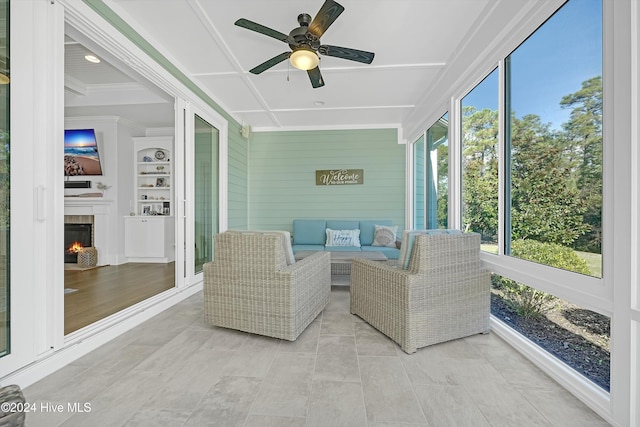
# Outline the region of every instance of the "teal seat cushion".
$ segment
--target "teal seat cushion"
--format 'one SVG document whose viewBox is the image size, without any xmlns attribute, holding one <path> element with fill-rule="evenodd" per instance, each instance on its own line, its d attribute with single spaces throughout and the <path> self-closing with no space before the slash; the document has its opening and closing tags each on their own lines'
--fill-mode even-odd
<svg viewBox="0 0 640 427">
<path fill-rule="evenodd" d="M 360 235 L 360 239 L 361 245 L 366 246 L 371 246 L 374 240 L 375 230 L 375 225 L 392 226 L 392 220 L 363 220 L 359 222 L 359 227 L 361 231 Z"/>
<path fill-rule="evenodd" d="M 373 246 L 362 246 L 361 248 L 363 252 L 378 252 L 382 253 L 389 259 L 399 259 L 400 250 L 396 248 L 389 247 Z"/>
<path fill-rule="evenodd" d="M 325 220 L 297 219 L 299 220 L 293 220 L 293 243 L 296 245 L 324 245 L 326 241 L 326 230 L 327 226 Z"/>
<path fill-rule="evenodd" d="M 359 252 L 361 251 L 361 247 L 351 246 L 325 246 L 325 250 L 328 251 L 355 251 Z"/>
<path fill-rule="evenodd" d="M 326 246 L 322 245 L 299 245 L 295 244 L 293 245 L 292 246 L 292 250 L 294 254 L 298 252 L 299 251 L 307 250 L 316 251 L 324 251 Z"/>
</svg>

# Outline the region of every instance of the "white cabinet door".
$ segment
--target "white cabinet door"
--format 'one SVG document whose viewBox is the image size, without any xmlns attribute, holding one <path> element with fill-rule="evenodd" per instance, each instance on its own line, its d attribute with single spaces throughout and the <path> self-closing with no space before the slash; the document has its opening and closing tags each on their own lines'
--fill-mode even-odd
<svg viewBox="0 0 640 427">
<path fill-rule="evenodd" d="M 149 262 L 166 262 L 173 258 L 173 217 L 125 217 L 125 255 L 129 258 L 147 258 Z"/>
</svg>

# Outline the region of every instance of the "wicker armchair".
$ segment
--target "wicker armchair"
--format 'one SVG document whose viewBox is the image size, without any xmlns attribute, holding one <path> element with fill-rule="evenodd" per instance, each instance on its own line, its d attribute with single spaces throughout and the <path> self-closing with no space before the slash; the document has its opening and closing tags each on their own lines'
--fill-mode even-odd
<svg viewBox="0 0 640 427">
<path fill-rule="evenodd" d="M 299 336 L 324 308 L 329 301 L 331 288 L 330 252 L 319 252 L 295 263 L 288 233 L 266 232 L 228 232 L 214 236 L 215 260 L 204 265 L 204 303 L 205 321 L 212 325 L 293 341 Z"/>
<path fill-rule="evenodd" d="M 422 347 L 479 333 L 487 333 L 489 329 L 490 299 L 490 272 L 481 269 L 479 260 L 480 236 L 474 233 L 461 234 L 417 235 L 407 270 L 403 269 L 402 264 L 396 267 L 361 259 L 353 260 L 351 276 L 351 313 L 357 315 L 400 345 L 403 351 L 410 354 Z M 402 244 L 409 244 L 406 238 Z"/>
</svg>

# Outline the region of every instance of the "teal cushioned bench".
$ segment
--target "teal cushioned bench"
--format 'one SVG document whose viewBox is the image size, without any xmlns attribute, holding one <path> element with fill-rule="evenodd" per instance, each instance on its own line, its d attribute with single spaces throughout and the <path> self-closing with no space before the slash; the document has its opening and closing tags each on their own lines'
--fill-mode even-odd
<svg viewBox="0 0 640 427">
<path fill-rule="evenodd" d="M 293 222 L 293 239 L 292 248 L 295 253 L 302 250 L 331 251 L 377 251 L 382 253 L 390 259 L 398 259 L 400 252 L 397 248 L 389 247 L 373 246 L 375 230 L 375 225 L 379 225 L 392 226 L 392 220 L 333 220 L 311 219 L 295 219 Z M 326 228 L 337 230 L 360 229 L 360 247 L 348 246 L 337 246 L 325 247 L 326 239 Z"/>
</svg>

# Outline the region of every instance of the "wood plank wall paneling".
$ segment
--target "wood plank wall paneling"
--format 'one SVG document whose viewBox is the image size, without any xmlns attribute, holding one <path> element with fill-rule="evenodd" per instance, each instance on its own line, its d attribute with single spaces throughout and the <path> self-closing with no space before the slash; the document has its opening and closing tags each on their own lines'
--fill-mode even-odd
<svg viewBox="0 0 640 427">
<path fill-rule="evenodd" d="M 300 218 L 344 219 L 391 219 L 400 229 L 404 229 L 405 187 L 405 146 L 397 143 L 397 129 L 377 129 L 371 130 L 256 132 L 252 136 L 249 148 L 250 165 L 249 174 L 249 223 L 251 229 L 267 229 L 292 230 L 292 220 Z M 315 170 L 342 169 L 364 169 L 364 185 L 320 186 L 315 184 Z"/>
<path fill-rule="evenodd" d="M 247 229 L 249 221 L 248 216 L 248 170 L 249 148 L 248 141 L 240 135 L 240 131 L 230 124 L 228 148 L 228 227 L 231 229 Z"/>
</svg>

